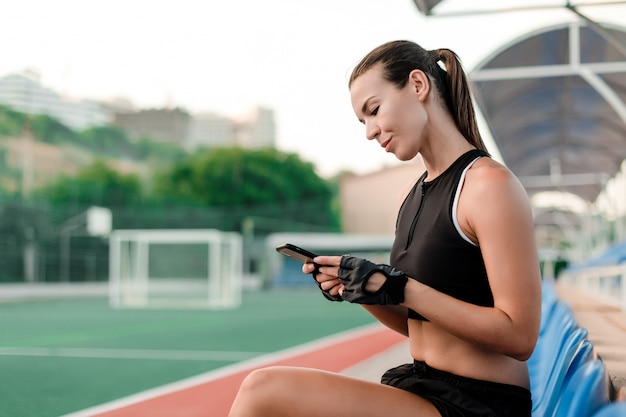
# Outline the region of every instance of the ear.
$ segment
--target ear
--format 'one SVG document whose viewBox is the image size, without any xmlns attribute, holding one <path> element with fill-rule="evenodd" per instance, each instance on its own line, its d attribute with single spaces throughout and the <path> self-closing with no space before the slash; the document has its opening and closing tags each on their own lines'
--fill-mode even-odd
<svg viewBox="0 0 626 417">
<path fill-rule="evenodd" d="M 419 100 L 424 101 L 428 95 L 430 90 L 430 80 L 426 74 L 421 70 L 415 69 L 410 72 L 409 77 L 409 83 L 411 87 L 417 95 Z"/>
</svg>

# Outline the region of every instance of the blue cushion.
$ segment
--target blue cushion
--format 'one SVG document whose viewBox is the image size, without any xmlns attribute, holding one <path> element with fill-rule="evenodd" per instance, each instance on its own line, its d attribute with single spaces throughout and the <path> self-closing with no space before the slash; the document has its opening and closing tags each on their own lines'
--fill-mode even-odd
<svg viewBox="0 0 626 417">
<path fill-rule="evenodd" d="M 618 402 L 614 402 L 609 404 L 602 407 L 598 410 L 591 416 L 596 417 L 622 417 L 626 416 L 626 401 L 622 401 Z"/>
<path fill-rule="evenodd" d="M 543 384 L 539 385 L 531 379 L 531 390 L 533 401 L 533 416 L 540 417 L 548 416 L 552 414 L 559 400 L 564 385 L 566 385 L 573 376 L 576 371 L 584 364 L 592 359 L 593 350 L 593 346 L 592 342 L 585 338 L 580 339 L 587 332 L 579 331 L 572 335 L 571 342 L 559 357 L 557 363 L 555 363 L 554 368 Z"/>
<path fill-rule="evenodd" d="M 594 359 L 582 365 L 572 376 L 566 383 L 560 396 L 554 415 L 554 417 L 591 417 L 597 411 L 605 405 L 609 403 L 609 387 L 608 374 L 605 365 L 600 359 Z"/>
</svg>

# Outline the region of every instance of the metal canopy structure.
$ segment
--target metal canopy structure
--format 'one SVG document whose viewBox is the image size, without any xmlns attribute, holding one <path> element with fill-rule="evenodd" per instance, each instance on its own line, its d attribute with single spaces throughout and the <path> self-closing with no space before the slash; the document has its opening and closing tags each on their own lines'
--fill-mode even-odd
<svg viewBox="0 0 626 417">
<path fill-rule="evenodd" d="M 626 31 L 622 28 L 596 23 L 580 13 L 576 7 L 568 3 L 561 6 L 570 10 L 579 17 L 578 21 L 545 28 L 525 35 L 493 52 L 471 72 L 478 105 L 485 118 L 505 163 L 522 181 L 530 195 L 543 191 L 563 191 L 572 193 L 589 202 L 594 202 L 606 181 L 617 173 L 626 157 Z M 436 9 L 441 0 L 414 0 L 419 11 L 428 16 L 438 16 Z M 470 15 L 475 13 L 469 10 L 445 15 Z M 477 13 L 496 13 L 501 10 L 475 12 Z"/>
<path fill-rule="evenodd" d="M 434 7 L 442 1 L 443 0 L 414 0 L 415 3 L 417 7 L 420 12 L 426 15 L 431 15 L 431 13 Z"/>
<path fill-rule="evenodd" d="M 626 51 L 613 43 L 614 38 L 626 46 L 626 32 L 617 28 L 606 28 L 612 39 L 581 22 L 575 22 L 545 29 L 525 36 L 495 52 L 471 73 L 478 104 L 490 127 L 493 137 L 506 164 L 522 181 L 530 193 L 556 189 L 573 193 L 590 202 L 595 200 L 605 182 L 619 171 L 626 155 Z"/>
</svg>

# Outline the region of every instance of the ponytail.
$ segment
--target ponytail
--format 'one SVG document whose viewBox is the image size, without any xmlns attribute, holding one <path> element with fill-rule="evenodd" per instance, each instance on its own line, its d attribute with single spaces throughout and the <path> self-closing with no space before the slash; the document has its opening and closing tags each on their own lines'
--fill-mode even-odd
<svg viewBox="0 0 626 417">
<path fill-rule="evenodd" d="M 440 77 L 435 76 L 436 81 L 441 81 L 438 86 L 448 109 L 460 131 L 472 145 L 481 150 L 488 152 L 479 131 L 468 80 L 460 62 L 459 57 L 452 51 L 445 48 L 429 51 L 429 52 L 439 69 Z M 443 64 L 445 69 L 439 66 L 439 61 Z"/>
</svg>

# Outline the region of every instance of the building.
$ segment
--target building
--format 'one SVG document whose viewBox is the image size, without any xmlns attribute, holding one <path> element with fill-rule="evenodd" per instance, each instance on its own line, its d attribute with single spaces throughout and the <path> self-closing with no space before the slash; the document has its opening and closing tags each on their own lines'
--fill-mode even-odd
<svg viewBox="0 0 626 417">
<path fill-rule="evenodd" d="M 414 160 L 383 169 L 379 171 L 363 175 L 346 174 L 340 177 L 340 199 L 342 218 L 343 232 L 348 234 L 393 235 L 395 231 L 395 223 L 398 210 L 405 194 L 425 170 L 422 160 L 418 155 Z M 365 201 L 362 196 L 369 196 Z"/>
<path fill-rule="evenodd" d="M 249 110 L 248 112 L 234 120 L 235 130 L 235 135 L 234 139 L 236 144 L 244 148 L 257 148 L 275 146 L 276 129 L 273 110 L 262 107 L 256 107 Z"/>
<path fill-rule="evenodd" d="M 58 120 L 65 125 L 75 130 L 82 130 L 94 126 L 108 125 L 112 119 L 112 113 L 97 102 L 89 100 L 70 100 L 62 97 L 51 89 L 45 87 L 40 83 L 38 74 L 30 70 L 19 74 L 10 74 L 0 79 L 0 103 L 27 114 L 45 114 Z"/>
<path fill-rule="evenodd" d="M 116 113 L 114 123 L 128 132 L 129 136 L 134 139 L 145 137 L 160 141 L 176 143 L 190 151 L 200 148 L 207 148 L 223 146 L 239 146 L 245 148 L 257 148 L 275 146 L 275 126 L 273 110 L 260 107 L 255 107 L 243 115 L 231 118 L 207 112 L 193 115 L 180 108 L 168 109 L 153 109 Z"/>
<path fill-rule="evenodd" d="M 235 135 L 235 127 L 231 119 L 212 113 L 201 113 L 196 115 L 190 120 L 190 124 L 187 139 L 185 143 L 185 148 L 190 151 L 202 147 L 207 147 L 228 146 L 233 144 Z"/>
<path fill-rule="evenodd" d="M 168 108 L 137 109 L 127 100 L 116 98 L 107 103 L 90 100 L 68 100 L 39 82 L 39 75 L 32 71 L 19 74 L 10 74 L 0 79 L 0 103 L 20 112 L 31 114 L 43 114 L 54 118 L 71 129 L 80 131 L 93 126 L 115 125 L 125 130 L 132 139 L 148 138 L 152 140 L 177 144 L 190 151 L 201 147 L 236 146 L 247 148 L 258 148 L 275 146 L 276 138 L 276 130 L 274 110 L 263 107 L 254 107 L 244 114 L 234 117 L 228 117 L 210 113 L 192 114 L 180 107 Z"/>
<path fill-rule="evenodd" d="M 190 130 L 190 125 L 192 121 L 192 116 L 185 110 L 177 107 L 172 109 L 146 109 L 132 112 L 116 113 L 113 122 L 117 126 L 126 131 L 130 138 L 137 140 L 143 138 L 148 138 L 156 141 L 174 143 L 184 147 Z"/>
</svg>

